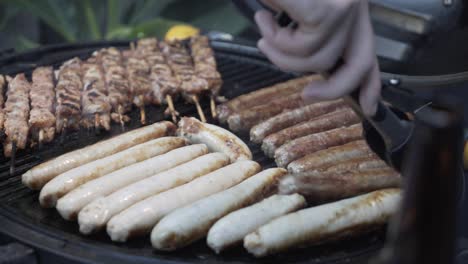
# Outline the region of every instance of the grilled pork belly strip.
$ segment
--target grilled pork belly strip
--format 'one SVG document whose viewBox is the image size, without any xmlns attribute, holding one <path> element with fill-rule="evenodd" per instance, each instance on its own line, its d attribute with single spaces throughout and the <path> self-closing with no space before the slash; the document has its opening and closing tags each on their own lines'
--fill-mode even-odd
<svg viewBox="0 0 468 264">
<path fill-rule="evenodd" d="M 22 183 L 32 189 L 40 189 L 49 181 L 58 175 L 77 167 L 85 164 L 105 157 L 153 139 L 174 134 L 176 127 L 172 122 L 163 121 L 148 126 L 137 129 L 131 131 L 97 143 L 62 155 L 32 168 L 22 175 Z"/>
<path fill-rule="evenodd" d="M 286 173 L 285 169 L 273 168 L 261 172 L 252 176 L 239 184 L 226 190 L 212 195 L 174 211 L 163 218 L 153 229 L 151 235 L 151 241 L 154 248 L 161 250 L 172 251 L 185 246 L 205 236 L 213 224 L 220 218 L 233 211 L 253 203 L 257 201 L 270 193 L 276 186 L 277 181 Z"/>
<path fill-rule="evenodd" d="M 27 143 L 29 130 L 28 122 L 30 111 L 30 107 L 29 94 L 31 86 L 24 74 L 17 74 L 13 80 L 9 82 L 7 93 L 6 92 L 7 98 L 4 110 L 5 116 L 5 120 L 4 124 L 5 134 L 7 137 L 4 143 L 4 155 L 9 158 L 12 154 L 13 143 L 19 149 L 24 149 Z"/>
<path fill-rule="evenodd" d="M 56 208 L 63 218 L 70 220 L 74 220 L 81 209 L 88 204 L 97 198 L 106 196 L 117 190 L 133 183 L 181 164 L 208 153 L 208 148 L 202 144 L 198 144 L 179 148 L 170 151 L 164 154 L 156 156 L 120 169 L 84 184 L 73 190 L 58 200 Z"/>
<path fill-rule="evenodd" d="M 81 166 L 77 167 L 57 176 L 46 184 L 42 189 L 40 193 L 39 200 L 42 206 L 47 208 L 55 206 L 58 199 L 79 186 L 91 180 L 95 179 L 122 168 L 133 164 L 167 152 L 173 149 L 186 145 L 187 141 L 185 139 L 177 137 L 163 137 L 146 142 L 132 147 L 104 158 L 96 160 Z"/>
<path fill-rule="evenodd" d="M 276 99 L 296 93 L 300 93 L 307 84 L 313 81 L 322 79 L 319 75 L 312 75 L 298 78 L 283 82 L 248 93 L 237 97 L 227 102 L 217 106 L 217 110 L 218 120 L 222 123 L 226 123 L 229 116 L 233 115 L 233 114 L 242 112 L 243 110 L 258 106 L 263 104 L 267 104 Z"/>
<path fill-rule="evenodd" d="M 221 153 L 210 153 L 183 164 L 134 183 L 118 190 L 105 197 L 97 199 L 83 208 L 78 215 L 78 220 L 80 227 L 80 233 L 89 234 L 97 231 L 106 225 L 110 218 L 140 201 L 149 197 L 170 189 L 187 183 L 199 177 L 223 167 L 229 163 L 229 158 L 225 155 Z"/>
<path fill-rule="evenodd" d="M 355 140 L 362 139 L 362 124 L 357 124 L 347 127 L 338 128 L 331 130 L 313 134 L 299 138 L 293 140 L 277 149 L 275 152 L 275 160 L 278 166 L 285 167 L 293 161 L 320 150 L 335 146 L 344 144 Z"/>
<path fill-rule="evenodd" d="M 111 119 L 117 123 L 124 123 L 130 121 L 129 117 L 124 114 L 131 110 L 132 100 L 132 91 L 128 79 L 121 52 L 116 47 L 110 47 L 99 51 L 97 56 L 100 58 L 101 65 L 104 70 L 109 102 L 112 108 L 111 113 Z"/>
<path fill-rule="evenodd" d="M 358 123 L 360 119 L 351 108 L 346 107 L 344 108 L 340 108 L 332 112 L 286 128 L 263 138 L 262 149 L 268 157 L 273 157 L 276 150 L 283 145 L 294 139 L 309 135 L 341 127 L 348 126 Z M 254 131 L 255 126 L 250 132 Z"/>
<path fill-rule="evenodd" d="M 248 146 L 238 137 L 229 131 L 217 126 L 201 122 L 195 118 L 183 117 L 178 124 L 177 135 L 187 138 L 192 143 L 202 143 L 207 145 L 211 152 L 221 152 L 225 154 L 230 158 L 231 162 L 235 162 L 241 160 L 248 160 L 252 159 L 252 154 Z"/>
<path fill-rule="evenodd" d="M 339 100 L 328 101 L 316 103 L 299 108 L 286 112 L 281 113 L 266 120 L 254 126 L 250 131 L 250 138 L 253 142 L 257 143 L 261 143 L 263 139 L 267 136 L 271 134 L 299 123 L 305 121 L 309 120 L 341 108 L 345 107 L 345 102 L 341 99 L 337 99 Z"/>
<path fill-rule="evenodd" d="M 237 162 L 217 170 L 178 187 L 166 191 L 146 199 L 137 203 L 111 218 L 107 225 L 107 232 L 113 241 L 124 242 L 130 237 L 149 233 L 159 220 L 172 211 L 176 209 L 194 202 L 205 197 L 224 190 L 239 183 L 260 171 L 260 165 L 253 161 L 246 160 Z"/>
<path fill-rule="evenodd" d="M 395 188 L 401 186 L 401 175 L 388 166 L 383 168 L 366 169 L 362 170 L 328 171 L 323 172 L 315 171 L 293 174 L 286 177 L 280 182 L 279 191 L 282 194 L 298 193 L 305 196 L 308 201 L 312 203 L 316 203 L 336 200 L 354 196 L 373 191 L 386 188 Z"/>
<path fill-rule="evenodd" d="M 81 60 L 78 58 L 73 58 L 73 59 L 66 61 L 60 68 L 58 72 L 58 82 L 56 86 L 56 107 L 55 111 L 56 117 L 56 132 L 60 133 L 67 129 L 79 129 L 81 117 L 81 92 L 83 87 L 82 78 Z"/>
<path fill-rule="evenodd" d="M 271 254 L 284 251 L 288 249 L 306 245 L 325 243 L 331 240 L 335 240 L 347 236 L 355 235 L 370 231 L 385 224 L 393 214 L 397 211 L 401 195 L 399 189 L 385 189 L 356 197 L 306 209 L 301 210 L 278 218 L 261 227 L 257 230 L 244 238 L 244 246 L 249 252 L 257 257 L 262 257 Z"/>
<path fill-rule="evenodd" d="M 364 140 L 358 140 L 339 146 L 333 147 L 315 152 L 305 156 L 304 157 L 292 162 L 288 165 L 288 169 L 289 173 L 294 174 L 307 171 L 330 167 L 339 163 L 348 161 L 356 158 L 369 157 L 376 157 L 376 153 L 375 155 Z"/>
<path fill-rule="evenodd" d="M 258 105 L 249 109 L 247 108 L 241 112 L 230 115 L 227 121 L 230 129 L 236 132 L 246 132 L 259 123 L 264 121 L 272 117 L 281 113 L 281 112 L 303 107 L 305 104 L 302 98 L 301 93 L 295 93 L 284 97 L 275 99 L 271 101 L 267 104 L 262 105 Z"/>
<path fill-rule="evenodd" d="M 216 222 L 210 229 L 207 236 L 207 245 L 218 254 L 223 250 L 229 247 L 237 244 L 241 242 L 245 236 L 254 231 L 263 225 L 278 217 L 297 210 L 305 206 L 306 204 L 305 198 L 298 194 L 294 194 L 290 195 L 274 195 L 248 207 L 243 208 L 233 212 L 225 216 Z"/>
<path fill-rule="evenodd" d="M 55 110 L 55 96 L 53 74 L 53 67 L 39 67 L 34 70 L 32 76 L 32 86 L 30 91 L 31 109 L 29 120 L 30 133 L 33 139 L 39 142 L 50 142 L 54 139 L 55 131 L 56 119 L 54 114 Z"/>
</svg>

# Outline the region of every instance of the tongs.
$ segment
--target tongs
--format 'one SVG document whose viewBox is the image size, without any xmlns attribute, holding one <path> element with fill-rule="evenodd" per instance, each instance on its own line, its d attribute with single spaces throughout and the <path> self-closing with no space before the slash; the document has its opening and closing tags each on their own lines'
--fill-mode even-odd
<svg viewBox="0 0 468 264">
<path fill-rule="evenodd" d="M 359 103 L 359 88 L 348 96 L 345 97 L 348 102 L 355 112 L 363 118 L 364 136 L 370 147 L 375 152 L 392 167 L 401 172 L 403 156 L 413 132 L 414 124 L 406 119 L 403 113 L 397 114 L 380 100 L 378 103 L 376 114 L 372 116 L 365 116 Z M 273 13 L 278 24 L 282 27 L 296 27 L 297 25 L 284 11 L 280 12 L 276 12 L 265 6 L 266 9 Z M 325 78 L 336 71 L 344 62 L 340 60 L 333 69 L 326 73 L 321 73 Z"/>
<path fill-rule="evenodd" d="M 407 149 L 409 141 L 413 133 L 414 123 L 406 119 L 404 114 L 401 113 L 398 115 L 388 106 L 379 100 L 377 103 L 377 108 L 376 113 L 372 116 L 365 116 L 359 103 L 359 88 L 349 95 L 345 97 L 345 99 L 353 109 L 363 120 L 364 136 L 370 148 L 391 166 L 398 171 L 401 171 L 403 158 L 406 148 Z"/>
</svg>

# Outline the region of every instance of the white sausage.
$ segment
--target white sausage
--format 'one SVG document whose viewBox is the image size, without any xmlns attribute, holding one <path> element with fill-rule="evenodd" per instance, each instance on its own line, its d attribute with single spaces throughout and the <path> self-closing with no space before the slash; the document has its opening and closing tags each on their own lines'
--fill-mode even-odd
<svg viewBox="0 0 468 264">
<path fill-rule="evenodd" d="M 251 177 L 239 184 L 226 190 L 207 197 L 174 211 L 162 219 L 153 229 L 151 235 L 151 241 L 154 248 L 161 250 L 171 251 L 185 246 L 205 236 L 208 232 L 211 226 L 219 219 L 230 212 L 236 210 L 252 203 L 263 197 L 271 191 L 280 177 L 286 174 L 286 169 L 272 168 L 259 173 Z"/>
<path fill-rule="evenodd" d="M 163 121 L 122 134 L 101 142 L 62 155 L 32 168 L 22 175 L 22 183 L 32 189 L 40 189 L 49 181 L 58 175 L 79 166 L 108 156 L 153 139 L 165 136 L 171 135 L 175 132 L 176 126 L 172 123 L 167 121 Z"/>
<path fill-rule="evenodd" d="M 246 144 L 234 134 L 223 128 L 213 125 L 201 122 L 195 118 L 184 117 L 178 123 L 179 127 L 177 131 L 177 135 L 185 137 L 192 143 L 202 143 L 206 144 L 211 152 L 221 152 L 227 155 L 231 160 L 233 162 L 240 160 L 252 160 L 252 153 Z"/>
<path fill-rule="evenodd" d="M 83 207 L 97 198 L 106 196 L 117 190 L 135 182 L 142 180 L 148 177 L 167 170 L 180 164 L 187 162 L 209 152 L 205 144 L 197 144 L 176 149 L 169 152 L 143 161 L 118 170 L 86 183 L 73 190 L 58 200 L 56 208 L 63 218 L 70 220 L 74 220 L 79 212 Z"/>
<path fill-rule="evenodd" d="M 400 199 L 400 189 L 385 189 L 356 197 L 298 211 L 278 218 L 261 227 L 256 231 L 247 235 L 244 239 L 244 247 L 258 258 L 266 255 L 283 251 L 293 247 L 315 244 L 339 237 L 345 235 L 357 234 L 365 230 L 364 225 L 370 228 L 384 224 L 389 218 L 393 214 L 397 211 Z"/>
<path fill-rule="evenodd" d="M 95 232 L 103 227 L 111 217 L 119 213 L 134 204 L 148 197 L 186 183 L 200 176 L 202 176 L 229 164 L 229 158 L 225 155 L 221 153 L 210 153 L 166 171 L 155 175 L 127 186 L 113 193 L 106 197 L 99 198 L 87 205 L 79 212 L 78 219 L 81 233 L 88 234 Z"/>
<path fill-rule="evenodd" d="M 70 191 L 87 182 L 119 169 L 127 166 L 167 152 L 173 149 L 186 145 L 185 139 L 177 137 L 165 137 L 152 140 L 130 148 L 107 157 L 86 164 L 66 172 L 54 178 L 44 186 L 40 193 L 39 200 L 42 207 L 53 207 L 58 199 Z"/>
<path fill-rule="evenodd" d="M 245 208 L 233 212 L 222 218 L 213 225 L 209 231 L 207 237 L 207 245 L 218 254 L 226 248 L 241 242 L 246 235 L 254 231 L 263 225 L 276 218 L 304 207 L 306 204 L 305 198 L 298 194 L 294 194 L 290 195 L 274 195 L 260 202 Z"/>
<path fill-rule="evenodd" d="M 148 234 L 158 221 L 173 210 L 191 203 L 202 198 L 226 189 L 257 173 L 260 169 L 260 165 L 253 161 L 239 161 L 204 176 L 196 179 L 191 182 L 148 198 L 132 206 L 109 220 L 107 227 L 107 232 L 113 241 L 125 242 L 131 236 Z"/>
</svg>

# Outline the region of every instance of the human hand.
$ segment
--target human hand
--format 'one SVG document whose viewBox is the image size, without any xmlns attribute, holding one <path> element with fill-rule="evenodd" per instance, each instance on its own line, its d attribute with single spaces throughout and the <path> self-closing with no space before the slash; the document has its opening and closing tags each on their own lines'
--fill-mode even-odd
<svg viewBox="0 0 468 264">
<path fill-rule="evenodd" d="M 297 28 L 279 26 L 270 12 L 263 10 L 256 13 L 255 19 L 260 29 L 262 36 L 258 43 L 259 49 L 275 64 L 283 70 L 302 72 L 326 72 L 333 68 L 340 59 L 344 62 L 327 80 L 312 83 L 305 88 L 303 95 L 304 99 L 308 101 L 329 100 L 338 98 L 351 92 L 355 89 L 360 89 L 359 101 L 365 115 L 373 115 L 376 110 L 381 88 L 379 70 L 374 47 L 374 37 L 369 15 L 367 0 L 262 0 L 265 4 L 278 11 L 284 11 L 298 24 Z"/>
</svg>

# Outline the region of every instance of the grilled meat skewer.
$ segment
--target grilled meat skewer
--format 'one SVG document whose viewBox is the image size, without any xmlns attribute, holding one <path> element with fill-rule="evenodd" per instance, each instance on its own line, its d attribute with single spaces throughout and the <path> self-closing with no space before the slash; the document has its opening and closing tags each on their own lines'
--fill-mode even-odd
<svg viewBox="0 0 468 264">
<path fill-rule="evenodd" d="M 7 98 L 4 109 L 5 113 L 5 121 L 4 125 L 5 129 L 5 133 L 7 137 L 4 143 L 4 155 L 7 157 L 11 157 L 15 154 L 13 150 L 16 148 L 19 149 L 24 149 L 26 146 L 29 130 L 28 122 L 30 109 L 29 94 L 31 87 L 24 74 L 19 74 L 8 84 Z"/>
<path fill-rule="evenodd" d="M 177 122 L 177 118 L 178 114 L 173 105 L 173 98 L 179 95 L 181 91 L 180 83 L 169 66 L 159 47 L 159 41 L 155 38 L 149 38 L 145 39 L 138 40 L 138 48 L 143 54 L 151 68 L 150 76 L 152 88 L 152 103 L 157 105 L 166 104 L 174 122 Z"/>
<path fill-rule="evenodd" d="M 217 70 L 216 62 L 213 51 L 210 46 L 208 37 L 204 36 L 196 36 L 190 39 L 191 54 L 194 62 L 195 74 L 199 77 L 206 80 L 208 84 L 208 88 L 210 91 L 210 106 L 213 119 L 216 118 L 216 109 L 215 100 L 218 96 L 223 82 L 220 74 Z"/>
<path fill-rule="evenodd" d="M 140 49 L 135 51 L 134 44 L 131 44 L 132 50 L 125 52 L 126 62 L 126 67 L 130 88 L 133 94 L 133 104 L 140 109 L 140 119 L 142 124 L 146 124 L 146 120 L 145 105 L 150 104 L 151 102 L 151 91 L 150 70 L 150 66 L 146 61 Z"/>
<path fill-rule="evenodd" d="M 79 126 L 81 118 L 81 91 L 83 87 L 81 77 L 81 65 L 82 61 L 78 58 L 73 58 L 62 65 L 58 72 L 58 82 L 56 88 L 56 131 L 60 133 L 68 129 L 79 129 Z"/>
<path fill-rule="evenodd" d="M 88 129 L 92 127 L 99 128 L 103 128 L 108 131 L 110 128 L 110 115 L 111 107 L 107 95 L 107 90 L 105 82 L 105 78 L 101 67 L 98 61 L 99 57 L 91 57 L 82 65 L 83 75 L 83 89 L 81 101 L 82 103 L 82 124 Z"/>
<path fill-rule="evenodd" d="M 179 79 L 181 83 L 181 87 L 182 95 L 187 101 L 195 104 L 199 115 L 202 122 L 206 122 L 206 118 L 199 104 L 198 98 L 200 94 L 209 90 L 209 85 L 207 81 L 197 76 L 195 70 L 191 55 L 182 41 L 173 41 L 171 42 L 161 42 L 160 45 L 162 52 L 177 79 Z"/>
<path fill-rule="evenodd" d="M 5 101 L 4 96 L 4 91 L 6 84 L 6 80 L 4 76 L 2 75 L 0 75 L 0 131 L 2 131 L 3 133 L 4 120 L 5 122 L 4 106 Z"/>
<path fill-rule="evenodd" d="M 53 71 L 52 67 L 39 67 L 33 71 L 32 78 L 33 83 L 30 91 L 31 107 L 29 121 L 29 125 L 32 139 L 39 142 L 39 144 L 45 142 L 47 143 L 53 141 L 55 134 L 55 130 L 56 118 L 54 114 L 55 102 L 55 96 L 53 75 Z"/>
<path fill-rule="evenodd" d="M 125 122 L 129 122 L 130 118 L 124 114 L 131 110 L 131 105 L 132 91 L 127 77 L 127 73 L 123 63 L 122 53 L 116 47 L 111 47 L 109 48 L 100 50 L 98 55 L 100 59 L 101 65 L 105 73 L 105 80 L 107 88 L 109 102 L 112 108 L 111 113 L 111 118 L 114 122 L 119 123 L 124 127 Z"/>
</svg>

